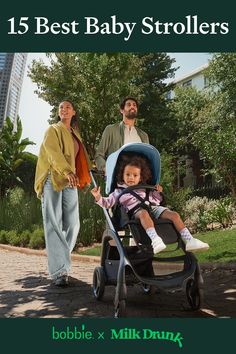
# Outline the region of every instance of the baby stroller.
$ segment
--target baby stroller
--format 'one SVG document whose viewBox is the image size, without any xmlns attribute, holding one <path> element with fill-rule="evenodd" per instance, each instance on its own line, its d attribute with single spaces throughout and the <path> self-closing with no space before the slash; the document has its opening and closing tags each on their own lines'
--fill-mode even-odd
<svg viewBox="0 0 236 354">
<path fill-rule="evenodd" d="M 119 203 L 119 198 L 124 194 L 136 189 L 153 190 L 155 185 L 159 183 L 160 177 L 160 156 L 158 150 L 151 145 L 142 143 L 134 143 L 125 145 L 108 157 L 106 164 L 107 177 L 106 182 L 106 194 L 112 192 L 116 186 L 116 180 L 115 176 L 117 163 L 124 153 L 133 154 L 139 154 L 147 158 L 150 163 L 152 174 L 152 185 L 147 185 L 129 186 L 123 190 L 119 196 L 117 204 L 113 207 L 112 211 L 103 208 L 106 219 L 106 228 L 103 234 L 102 241 L 101 265 L 95 268 L 93 276 L 93 294 L 97 300 L 101 300 L 106 286 L 113 284 L 116 288 L 114 301 L 115 309 L 115 317 L 125 317 L 126 309 L 127 285 L 132 285 L 136 283 L 141 283 L 144 293 L 150 293 L 157 289 L 165 292 L 184 291 L 187 297 L 188 302 L 193 310 L 197 310 L 201 307 L 203 281 L 197 260 L 193 254 L 185 251 L 185 245 L 182 241 L 172 222 L 164 219 L 155 220 L 155 227 L 159 236 L 161 236 L 166 245 L 172 244 L 176 244 L 177 248 L 182 249 L 182 254 L 170 257 L 162 255 L 169 253 L 166 251 L 161 252 L 162 256 L 161 258 L 154 257 L 150 239 L 138 220 L 133 218 L 129 218 L 127 214 Z M 158 265 L 161 262 L 167 265 L 168 270 L 168 264 L 179 264 L 179 270 L 165 274 L 158 274 Z M 96 187 L 96 182 L 91 171 L 92 180 Z M 133 239 L 133 245 L 130 245 L 129 239 Z M 147 205 L 147 201 L 143 200 L 143 203 Z"/>
</svg>

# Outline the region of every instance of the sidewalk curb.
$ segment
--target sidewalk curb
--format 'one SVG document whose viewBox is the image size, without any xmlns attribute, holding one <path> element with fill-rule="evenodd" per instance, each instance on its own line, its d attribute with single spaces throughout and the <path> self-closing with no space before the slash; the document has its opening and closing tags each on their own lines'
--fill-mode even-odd
<svg viewBox="0 0 236 354">
<path fill-rule="evenodd" d="M 21 247 L 12 246 L 10 245 L 0 244 L 0 249 L 6 250 L 12 252 L 17 252 L 28 255 L 44 256 L 45 258 L 47 255 L 46 250 L 38 250 Z M 101 262 L 100 261 L 100 257 L 98 256 L 93 256 L 81 255 L 73 253 L 72 254 L 71 256 L 72 260 L 76 260 L 84 262 L 97 263 Z"/>
<path fill-rule="evenodd" d="M 20 247 L 12 246 L 10 245 L 0 244 L 0 249 L 6 250 L 12 252 L 17 252 L 28 255 L 44 256 L 45 258 L 47 255 L 46 250 L 38 250 Z M 209 263 L 202 263 L 200 264 L 200 268 L 204 270 L 214 270 L 218 269 L 231 270 L 235 270 L 236 268 L 236 262 L 227 264 L 223 263 L 211 263 L 207 262 Z M 97 256 L 79 255 L 79 254 L 72 253 L 71 258 L 78 261 L 92 263 L 96 263 L 96 264 L 100 263 L 100 258 L 101 257 Z M 175 267 L 175 264 L 169 264 L 168 267 L 169 268 Z M 160 264 L 160 269 L 162 266 L 166 267 L 166 265 L 161 263 Z"/>
</svg>

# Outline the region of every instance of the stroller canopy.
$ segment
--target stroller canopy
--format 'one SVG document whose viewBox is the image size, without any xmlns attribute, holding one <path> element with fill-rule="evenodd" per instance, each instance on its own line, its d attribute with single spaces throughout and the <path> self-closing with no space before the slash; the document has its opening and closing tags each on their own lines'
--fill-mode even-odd
<svg viewBox="0 0 236 354">
<path fill-rule="evenodd" d="M 152 178 L 152 185 L 158 184 L 160 180 L 160 155 L 157 149 L 153 146 L 149 144 L 143 143 L 128 143 L 130 144 L 123 145 L 120 149 L 109 155 L 106 162 L 106 177 L 107 175 L 106 184 L 106 193 L 108 194 L 114 190 L 115 186 L 115 168 L 117 164 L 118 159 L 121 153 L 128 152 L 136 153 L 138 155 L 144 155 L 149 161 L 151 166 Z"/>
</svg>

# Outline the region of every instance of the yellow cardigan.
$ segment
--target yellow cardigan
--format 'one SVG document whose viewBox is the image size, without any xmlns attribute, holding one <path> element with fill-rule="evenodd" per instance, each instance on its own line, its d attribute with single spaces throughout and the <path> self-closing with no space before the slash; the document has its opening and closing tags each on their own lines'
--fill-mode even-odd
<svg viewBox="0 0 236 354">
<path fill-rule="evenodd" d="M 38 198 L 41 198 L 43 187 L 49 172 L 54 190 L 58 192 L 68 186 L 68 182 L 67 175 L 72 172 L 77 174 L 79 178 L 80 184 L 79 188 L 83 188 L 85 185 L 90 184 L 91 181 L 89 173 L 90 163 L 87 153 L 82 143 L 80 135 L 76 130 L 72 129 L 74 135 L 78 138 L 79 146 L 79 150 L 78 157 L 75 162 L 74 144 L 72 136 L 64 124 L 61 121 L 50 126 L 46 132 L 41 146 L 37 164 L 35 178 L 35 190 Z"/>
</svg>

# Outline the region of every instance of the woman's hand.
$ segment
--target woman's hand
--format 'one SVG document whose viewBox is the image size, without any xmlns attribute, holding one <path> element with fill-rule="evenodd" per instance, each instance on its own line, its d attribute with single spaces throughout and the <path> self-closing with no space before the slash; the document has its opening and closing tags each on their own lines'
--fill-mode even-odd
<svg viewBox="0 0 236 354">
<path fill-rule="evenodd" d="M 158 184 L 158 185 L 155 186 L 156 190 L 161 193 L 163 192 L 163 187 L 162 186 Z"/>
<path fill-rule="evenodd" d="M 79 185 L 79 179 L 77 175 L 71 172 L 71 174 L 70 172 L 67 176 L 67 178 L 69 182 L 69 186 L 73 188 L 77 188 Z"/>
<path fill-rule="evenodd" d="M 101 199 L 100 187 L 96 187 L 92 189 L 91 192 L 94 197 L 96 201 L 99 201 L 100 197 Z"/>
</svg>

